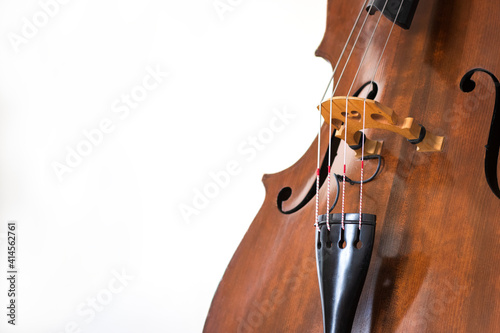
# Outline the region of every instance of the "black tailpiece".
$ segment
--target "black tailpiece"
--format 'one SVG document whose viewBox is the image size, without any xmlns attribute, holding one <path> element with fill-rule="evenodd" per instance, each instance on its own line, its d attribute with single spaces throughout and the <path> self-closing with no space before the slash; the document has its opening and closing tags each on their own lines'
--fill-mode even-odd
<svg viewBox="0 0 500 333">
<path fill-rule="evenodd" d="M 344 229 L 342 229 L 341 220 L 342 214 L 337 213 L 329 215 L 330 231 L 328 231 L 326 224 L 326 215 L 321 215 L 318 219 L 320 230 L 316 235 L 317 249 L 317 264 L 320 289 L 322 300 L 324 333 L 347 333 L 351 331 L 357 307 L 369 266 L 374 242 L 376 216 L 371 214 L 362 214 L 361 231 L 359 227 L 359 214 L 345 214 Z"/>
</svg>

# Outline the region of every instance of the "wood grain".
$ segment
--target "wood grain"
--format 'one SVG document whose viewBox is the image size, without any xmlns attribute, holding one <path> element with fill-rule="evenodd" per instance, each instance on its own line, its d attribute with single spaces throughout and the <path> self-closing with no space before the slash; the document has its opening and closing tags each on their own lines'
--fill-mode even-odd
<svg viewBox="0 0 500 333">
<path fill-rule="evenodd" d="M 384 141 L 382 152 L 384 163 L 382 171 L 374 181 L 364 186 L 364 212 L 377 215 L 377 230 L 373 257 L 356 315 L 353 332 L 500 332 L 500 202 L 489 189 L 484 176 L 484 151 L 494 105 L 494 86 L 488 75 L 475 74 L 477 88 L 467 95 L 459 89 L 460 78 L 471 68 L 482 67 L 500 77 L 500 4 L 493 0 L 420 0 L 411 30 L 394 30 L 375 80 L 380 90 L 376 100 L 398 111 L 398 116 L 415 118 L 431 132 L 445 137 L 443 151 L 436 153 L 419 153 L 398 134 L 380 130 L 368 130 L 367 135 L 374 140 Z M 264 203 L 233 257 L 215 294 L 203 332 L 322 332 L 322 318 L 315 260 L 314 199 L 295 214 L 287 215 L 278 212 L 276 199 L 281 189 L 288 186 L 294 191 L 283 209 L 293 208 L 315 180 L 317 140 L 293 166 L 279 173 L 262 177 L 267 194 Z M 362 1 L 329 0 L 325 35 L 316 54 L 335 64 Z M 354 86 L 358 87 L 370 80 L 391 23 L 384 19 Z M 365 35 L 356 46 L 336 95 L 346 95 L 367 41 Z M 356 212 L 358 208 L 359 187 L 347 185 L 346 212 Z M 360 163 L 349 150 L 347 176 L 358 180 Z M 321 190 L 321 211 L 326 212 L 326 185 Z M 322 131 L 322 152 L 326 152 L 328 131 L 326 127 Z M 332 169 L 339 174 L 342 169 L 341 158 L 337 158 Z M 343 155 L 342 144 L 337 156 Z M 366 168 L 374 167 L 371 160 Z"/>
</svg>

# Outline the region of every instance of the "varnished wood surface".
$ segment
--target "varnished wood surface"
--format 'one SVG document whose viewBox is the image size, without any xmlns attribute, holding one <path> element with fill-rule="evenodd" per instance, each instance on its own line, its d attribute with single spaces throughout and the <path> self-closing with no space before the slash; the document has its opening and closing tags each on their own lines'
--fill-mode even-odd
<svg viewBox="0 0 500 333">
<path fill-rule="evenodd" d="M 356 315 L 353 332 L 500 332 L 500 200 L 490 191 L 484 176 L 484 153 L 494 105 L 494 88 L 490 77 L 475 73 L 476 89 L 467 95 L 459 89 L 460 78 L 471 68 L 482 67 L 500 77 L 500 3 L 495 0 L 420 0 L 411 30 L 395 29 L 376 77 L 380 90 L 376 100 L 397 111 L 400 117 L 414 117 L 430 131 L 445 138 L 444 151 L 437 153 L 419 153 L 398 134 L 376 130 L 367 131 L 368 138 L 384 141 L 382 152 L 384 163 L 381 173 L 373 182 L 365 185 L 364 212 L 377 215 L 376 240 L 371 264 Z M 217 290 L 206 321 L 204 332 L 322 332 L 322 318 L 315 260 L 314 199 L 293 215 L 283 215 L 277 208 L 276 199 L 281 189 L 289 185 L 293 190 L 292 196 L 285 204 L 285 210 L 297 205 L 313 183 L 316 164 L 316 140 L 295 165 L 279 173 L 262 177 L 267 194 L 264 203 L 233 257 Z M 329 0 L 327 30 L 316 54 L 335 63 L 362 1 Z M 359 87 L 369 79 L 391 24 L 384 19 L 355 86 Z M 346 212 L 356 212 L 358 208 L 358 187 L 348 185 L 347 190 Z M 346 71 L 345 78 L 353 78 L 366 40 L 362 38 Z M 348 177 L 359 179 L 359 163 L 349 150 Z M 326 212 L 326 185 L 321 188 L 321 211 Z M 345 95 L 351 82 L 345 79 L 336 95 Z M 327 131 L 324 127 L 322 134 L 322 151 L 326 151 Z M 334 162 L 334 172 L 342 172 L 341 157 Z M 367 169 L 373 170 L 375 161 L 369 161 Z M 342 144 L 338 154 L 342 157 Z"/>
</svg>

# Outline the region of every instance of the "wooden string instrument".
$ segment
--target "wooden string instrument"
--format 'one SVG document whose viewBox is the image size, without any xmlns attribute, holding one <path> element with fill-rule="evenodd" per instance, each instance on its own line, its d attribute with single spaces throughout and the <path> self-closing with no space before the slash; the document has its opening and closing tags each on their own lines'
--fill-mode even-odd
<svg viewBox="0 0 500 333">
<path fill-rule="evenodd" d="M 263 205 L 234 255 L 219 285 L 206 320 L 204 332 L 500 332 L 500 191 L 498 185 L 498 153 L 500 145 L 500 115 L 497 110 L 500 99 L 500 3 L 496 0 L 328 0 L 326 33 L 316 53 L 336 67 L 332 87 L 337 86 L 333 95 L 327 95 L 318 107 L 324 121 L 318 136 L 302 157 L 286 171 L 262 177 L 267 194 Z M 335 197 L 339 204 L 327 215 Z M 365 179 L 360 182 L 362 159 Z M 314 202 L 317 195 L 319 215 Z"/>
</svg>

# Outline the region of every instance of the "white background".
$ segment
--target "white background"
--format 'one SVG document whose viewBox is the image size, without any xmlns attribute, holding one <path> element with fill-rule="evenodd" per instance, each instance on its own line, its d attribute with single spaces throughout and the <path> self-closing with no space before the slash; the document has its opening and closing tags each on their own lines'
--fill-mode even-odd
<svg viewBox="0 0 500 333">
<path fill-rule="evenodd" d="M 219 14 L 212 0 L 170 1 L 136 0 L 71 0 L 62 5 L 27 38 L 23 37 L 23 26 L 43 17 L 40 1 L 1 0 L 0 5 L 0 232 L 5 233 L 8 220 L 18 220 L 19 268 L 17 326 L 7 325 L 6 238 L 0 234 L 0 332 L 200 332 L 216 287 L 230 259 L 264 199 L 261 175 L 286 169 L 303 155 L 316 135 L 318 119 L 317 106 L 331 72 L 329 64 L 313 55 L 325 31 L 326 0 L 221 0 L 231 8 Z M 53 165 L 65 163 L 69 151 L 85 144 L 84 132 L 94 130 L 105 118 L 113 122 L 113 132 L 104 134 L 76 166 L 58 178 Z M 149 69 L 169 73 L 128 115 L 114 112 L 122 97 L 141 87 Z M 186 219 L 180 212 L 182 207 L 194 208 L 195 195 L 213 181 L 209 173 L 221 173 L 232 160 L 237 162 L 239 174 L 230 176 L 212 197 Z M 237 147 L 249 147 L 251 138 L 266 134 L 275 114 L 284 110 L 295 116 L 252 154 L 243 154 Z M 120 284 L 115 276 L 124 273 L 131 278 Z"/>
</svg>

